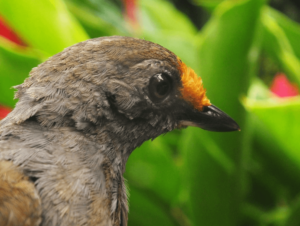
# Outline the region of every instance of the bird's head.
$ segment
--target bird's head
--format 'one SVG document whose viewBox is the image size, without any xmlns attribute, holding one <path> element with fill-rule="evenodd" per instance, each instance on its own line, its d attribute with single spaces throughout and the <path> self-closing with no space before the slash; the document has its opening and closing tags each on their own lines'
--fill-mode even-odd
<svg viewBox="0 0 300 226">
<path fill-rule="evenodd" d="M 144 141 L 174 129 L 187 126 L 196 126 L 206 130 L 217 131 L 232 131 L 240 129 L 236 122 L 222 111 L 210 103 L 202 84 L 202 80 L 173 53 L 161 46 L 148 41 L 133 38 L 116 36 L 93 39 L 69 47 L 32 70 L 29 77 L 23 84 L 16 87 L 18 90 L 16 96 L 19 100 L 14 111 L 5 120 L 17 124 L 21 123 L 33 117 L 41 124 L 46 127 L 73 127 L 77 130 L 92 134 L 96 134 L 98 130 L 104 130 L 112 133 L 117 136 L 134 141 L 139 145 Z"/>
</svg>

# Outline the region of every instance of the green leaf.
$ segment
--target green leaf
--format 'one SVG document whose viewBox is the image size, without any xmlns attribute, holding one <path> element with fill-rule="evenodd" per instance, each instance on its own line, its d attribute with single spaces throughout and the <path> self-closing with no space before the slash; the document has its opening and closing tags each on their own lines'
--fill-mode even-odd
<svg viewBox="0 0 300 226">
<path fill-rule="evenodd" d="M 292 40 L 295 47 L 293 48 L 288 37 L 284 29 L 281 28 L 273 16 L 274 12 L 271 14 L 269 8 L 266 7 L 263 12 L 261 20 L 262 22 L 264 35 L 263 33 L 264 40 L 263 43 L 263 48 L 283 69 L 292 80 L 296 82 L 300 85 L 300 61 L 295 54 L 294 49 L 298 51 L 299 42 L 295 41 L 297 34 L 295 36 L 295 29 L 289 31 L 288 33 Z M 292 27 L 286 27 L 286 31 Z M 285 24 L 282 20 L 280 24 Z M 276 19 L 282 19 L 277 16 Z"/>
<path fill-rule="evenodd" d="M 267 109 L 270 102 L 276 105 L 288 101 L 288 99 L 282 99 L 274 98 L 274 94 L 272 94 L 262 82 L 257 79 L 252 84 L 248 93 L 248 98 L 244 99 L 244 104 L 254 117 L 252 122 L 254 129 L 253 155 L 258 158 L 262 168 L 263 168 L 270 174 L 281 182 L 281 184 L 288 188 L 290 193 L 298 193 L 298 189 L 300 185 L 300 166 L 298 161 L 296 161 L 293 155 L 288 154 L 287 148 L 284 142 L 281 142 L 274 133 L 274 130 L 281 130 L 281 127 L 276 127 L 278 121 L 284 122 L 289 113 L 285 113 L 286 115 L 280 119 L 275 110 L 275 115 L 273 115 L 273 111 L 264 112 L 260 112 L 259 115 L 264 115 L 264 117 L 270 117 L 274 120 L 273 122 L 274 126 L 271 127 L 261 120 L 261 116 L 257 117 L 256 111 L 262 111 L 262 109 L 258 110 L 257 107 L 266 103 L 268 104 L 263 107 Z M 289 137 L 289 133 L 281 134 L 285 137 Z M 273 186 L 272 190 L 276 190 L 277 186 Z M 276 191 L 277 195 L 280 192 Z M 256 109 L 254 112 L 252 108 Z M 288 110 L 288 108 L 284 110 Z"/>
<path fill-rule="evenodd" d="M 5 18 L 8 23 L 28 45 L 43 52 L 47 56 L 53 55 L 61 51 L 65 48 L 81 41 L 88 39 L 88 36 L 80 25 L 68 11 L 63 1 L 59 0 L 44 0 L 40 1 L 30 0 L 0 0 L 0 14 Z"/>
<path fill-rule="evenodd" d="M 128 225 L 145 226 L 161 225 L 166 226 L 173 226 L 178 225 L 171 215 L 169 208 L 164 206 L 162 203 L 150 194 L 144 192 L 139 189 L 135 189 L 134 187 L 131 187 L 130 192 L 131 193 L 130 200 L 130 205 L 129 218 Z"/>
<path fill-rule="evenodd" d="M 12 89 L 13 86 L 21 84 L 28 75 L 32 68 L 38 65 L 41 61 L 34 56 L 34 54 L 27 49 L 19 48 L 16 46 L 3 39 L 0 39 L 0 88 L 1 92 L 0 99 L 0 103 L 8 106 L 13 107 L 18 100 L 13 100 L 14 96 L 14 89 Z"/>
<path fill-rule="evenodd" d="M 237 224 L 242 194 L 243 172 L 242 166 L 244 155 L 243 136 L 248 137 L 247 128 L 244 127 L 246 114 L 239 102 L 239 95 L 244 92 L 245 94 L 250 81 L 250 64 L 254 60 L 249 57 L 256 38 L 258 21 L 261 7 L 264 1 L 258 0 L 244 0 L 240 1 L 225 1 L 218 6 L 214 12 L 211 19 L 204 28 L 202 34 L 203 38 L 200 46 L 199 57 L 199 62 L 200 66 L 199 74 L 203 79 L 204 86 L 207 90 L 207 95 L 211 102 L 226 112 L 241 125 L 242 133 L 211 133 L 194 128 L 190 128 L 185 131 L 182 139 L 181 148 L 185 158 L 184 170 L 190 189 L 190 207 L 192 218 L 194 225 L 213 225 L 231 226 Z"/>
<path fill-rule="evenodd" d="M 92 38 L 103 36 L 116 35 L 129 35 L 129 32 L 126 26 L 127 25 L 123 15 L 121 9 L 116 6 L 113 2 L 104 0 L 66 0 L 67 5 L 70 10 L 77 18 L 81 22 L 83 26 Z"/>
<path fill-rule="evenodd" d="M 269 7 L 267 10 L 266 9 L 268 15 L 276 21 L 276 22 L 284 32 L 290 44 L 293 51 L 298 58 L 299 60 L 300 58 L 300 41 L 299 43 L 300 37 L 300 25 L 297 23 L 293 21 L 283 14 Z"/>
<path fill-rule="evenodd" d="M 205 8 L 210 11 L 212 11 L 222 2 L 226 0 L 194 0 L 195 3 Z"/>
<path fill-rule="evenodd" d="M 248 97 L 252 99 L 261 100 L 266 100 L 274 96 L 264 83 L 260 80 L 260 79 L 257 78 L 253 79 L 249 89 L 248 92 Z"/>
<path fill-rule="evenodd" d="M 267 100 L 262 100 L 246 99 L 244 103 L 248 110 L 257 116 L 262 123 L 267 127 L 269 132 L 273 135 L 275 140 L 279 143 L 281 147 L 285 151 L 282 154 L 289 158 L 289 160 L 293 162 L 300 172 L 300 159 L 299 144 L 298 140 L 300 136 L 300 132 L 299 127 L 300 120 L 299 116 L 300 112 L 300 97 L 295 97 L 293 98 L 280 99 L 278 98 L 271 98 Z"/>
<path fill-rule="evenodd" d="M 183 33 L 178 35 L 178 31 L 162 31 L 158 33 L 160 34 L 154 33 L 144 33 L 143 37 L 147 40 L 149 40 L 153 42 L 161 45 L 175 53 L 178 57 L 190 67 L 194 69 L 195 71 L 199 70 L 198 48 L 197 48 L 201 39 L 201 35 L 191 35 Z"/>
<path fill-rule="evenodd" d="M 176 202 L 180 187 L 180 179 L 179 172 L 172 157 L 172 152 L 169 148 L 165 143 L 163 137 L 157 137 L 153 142 L 149 141 L 145 142 L 142 146 L 134 151 L 131 155 L 128 161 L 126 169 L 125 177 L 128 179 L 130 186 L 132 185 L 141 189 L 151 191 L 157 195 L 162 200 L 168 203 L 172 203 Z"/>
<path fill-rule="evenodd" d="M 285 223 L 285 226 L 298 226 L 300 221 L 300 199 L 298 196 L 297 198 L 293 204 L 289 215 Z"/>
<path fill-rule="evenodd" d="M 249 218 L 245 225 L 252 225 L 269 226 L 269 225 L 276 226 L 285 226 L 284 222 L 286 218 L 289 213 L 289 209 L 285 207 L 286 206 L 276 208 L 272 211 L 268 212 L 256 206 L 249 204 L 244 204 L 242 211 L 249 217 L 253 219 L 251 220 L 256 222 L 252 222 L 249 224 Z"/>
<path fill-rule="evenodd" d="M 249 165 L 249 169 L 258 168 L 259 170 L 255 169 L 255 175 L 256 179 L 260 178 L 260 182 L 263 183 L 267 190 L 264 195 L 260 195 L 262 189 L 256 189 L 252 187 L 254 195 L 251 196 L 253 201 L 260 203 L 263 206 L 268 206 L 273 205 L 284 200 L 288 200 L 299 192 L 300 182 L 300 167 L 298 163 L 286 153 L 285 148 L 281 142 L 276 139 L 269 127 L 264 124 L 257 116 L 253 115 L 253 122 L 254 129 L 255 127 L 252 147 L 253 149 L 253 158 L 257 160 L 256 164 Z M 277 181 L 279 183 L 271 183 L 270 177 Z M 269 179 L 266 175 L 270 175 Z M 260 198 L 264 196 L 264 199 Z M 264 201 L 268 199 L 268 202 Z"/>
<path fill-rule="evenodd" d="M 191 21 L 183 14 L 179 11 L 170 3 L 166 1 L 156 0 L 150 1 L 146 0 L 139 1 L 140 7 L 140 11 L 139 16 L 143 33 L 149 33 L 158 34 L 165 31 L 171 31 L 175 33 L 177 31 L 178 34 L 191 34 L 195 35 L 197 31 Z"/>
<path fill-rule="evenodd" d="M 191 67 L 195 70 L 198 70 L 199 63 L 198 54 L 198 47 L 201 40 L 201 35 L 197 34 L 197 30 L 189 19 L 183 14 L 174 7 L 171 3 L 164 1 L 159 0 L 151 1 L 143 0 L 139 2 L 140 6 L 140 12 L 139 16 L 141 25 L 141 33 L 140 38 L 146 39 L 159 44 L 170 50 L 183 60 L 187 65 Z"/>
</svg>

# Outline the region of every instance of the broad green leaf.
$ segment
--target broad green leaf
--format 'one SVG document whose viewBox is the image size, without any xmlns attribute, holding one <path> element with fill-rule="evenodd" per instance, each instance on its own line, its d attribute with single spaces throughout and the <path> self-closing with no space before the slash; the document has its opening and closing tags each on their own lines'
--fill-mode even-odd
<svg viewBox="0 0 300 226">
<path fill-rule="evenodd" d="M 300 186 L 300 166 L 293 156 L 289 155 L 286 149 L 285 143 L 280 142 L 274 134 L 273 130 L 277 128 L 271 128 L 262 121 L 252 112 L 252 108 L 250 108 L 251 114 L 255 116 L 252 121 L 254 129 L 253 149 L 253 153 L 254 157 L 258 158 L 262 168 L 263 168 L 275 177 L 285 186 L 289 189 L 291 193 L 297 193 Z M 287 101 L 284 99 L 280 100 L 272 94 L 262 82 L 257 79 L 252 83 L 248 93 L 248 98 L 243 101 L 247 109 L 249 102 L 255 105 L 258 103 L 272 102 L 276 103 L 278 102 Z M 286 116 L 282 118 L 278 118 L 274 124 L 277 124 L 277 121 L 281 121 L 286 119 L 287 113 Z M 276 190 L 277 186 L 273 186 L 272 190 Z M 271 116 L 266 113 L 266 117 Z M 281 192 L 275 191 L 279 194 Z M 282 129 L 278 127 L 277 129 Z M 288 136 L 287 134 L 284 136 Z"/>
<path fill-rule="evenodd" d="M 243 207 L 242 212 L 248 216 L 248 221 L 244 224 L 241 225 L 249 225 L 270 226 L 285 226 L 284 222 L 289 213 L 289 209 L 284 206 L 276 208 L 273 210 L 269 211 L 269 212 L 259 207 L 255 206 L 251 204 L 244 204 Z M 249 218 L 252 218 L 250 222 L 252 223 L 249 223 Z"/>
<path fill-rule="evenodd" d="M 27 49 L 20 48 L 9 42 L 2 39 L 0 39 L 0 92 L 1 90 L 0 99 L 0 103 L 8 106 L 13 107 L 17 100 L 13 100 L 14 96 L 14 91 L 13 86 L 21 84 L 28 75 L 32 68 L 37 66 L 41 61 L 34 56 L 34 54 Z"/>
<path fill-rule="evenodd" d="M 183 60 L 187 65 L 191 67 L 197 71 L 199 64 L 199 60 L 197 56 L 199 43 L 201 39 L 201 35 L 197 34 L 197 30 L 188 18 L 174 7 L 171 3 L 164 1 L 160 0 L 156 0 L 152 1 L 143 0 L 139 2 L 141 30 L 140 38 L 142 38 L 159 44 L 170 50 Z"/>
<path fill-rule="evenodd" d="M 136 189 L 134 186 L 129 189 L 131 195 L 129 199 L 130 201 L 130 205 L 129 218 L 128 225 L 137 226 L 151 226 L 155 225 L 172 226 L 178 226 L 175 220 L 171 214 L 171 209 L 163 202 L 158 198 L 150 192 L 144 191 L 140 189 Z"/>
<path fill-rule="evenodd" d="M 274 137 L 278 143 L 280 143 L 282 148 L 284 148 L 284 153 L 291 161 L 295 163 L 295 167 L 297 165 L 300 173 L 300 159 L 299 144 L 298 140 L 300 136 L 300 132 L 299 127 L 300 120 L 299 116 L 300 112 L 300 97 L 295 97 L 293 98 L 280 99 L 278 98 L 273 98 L 266 100 L 262 100 L 260 101 L 251 99 L 247 99 L 244 103 L 248 110 L 256 115 L 267 127 L 270 132 Z"/>
<path fill-rule="evenodd" d="M 293 204 L 291 210 L 291 211 L 285 223 L 285 226 L 298 226 L 300 221 L 300 199 L 298 196 L 297 198 Z"/>
<path fill-rule="evenodd" d="M 43 52 L 47 56 L 53 55 L 61 51 L 65 48 L 81 41 L 88 39 L 88 37 L 86 33 L 80 25 L 68 11 L 63 1 L 59 0 L 44 0 L 40 1 L 30 0 L 0 0 L 0 14 L 5 18 L 8 23 L 28 45 Z"/>
<path fill-rule="evenodd" d="M 190 188 L 190 209 L 194 225 L 213 225 L 231 226 L 237 224 L 242 192 L 242 178 L 243 172 L 242 167 L 243 161 L 242 144 L 242 137 L 246 135 L 247 129 L 243 128 L 245 117 L 245 113 L 239 101 L 239 96 L 242 92 L 246 93 L 247 87 L 250 82 L 249 67 L 251 62 L 250 51 L 255 39 L 260 11 L 263 1 L 259 0 L 244 0 L 240 1 L 225 1 L 218 6 L 214 12 L 211 19 L 205 27 L 202 33 L 203 37 L 199 53 L 199 62 L 200 66 L 199 74 L 203 79 L 204 86 L 207 90 L 207 95 L 210 99 L 212 103 L 224 110 L 238 122 L 242 129 L 242 133 L 212 133 L 194 128 L 190 128 L 185 131 L 182 140 L 181 148 L 185 156 L 185 164 L 184 166 L 185 176 L 188 180 Z"/>
<path fill-rule="evenodd" d="M 268 90 L 267 86 L 259 79 L 257 78 L 255 78 L 253 79 L 248 91 L 248 97 L 252 99 L 261 100 L 266 100 L 270 98 L 275 96 L 275 94 L 272 94 L 270 90 Z"/>
<path fill-rule="evenodd" d="M 256 82 L 252 84 L 247 98 L 243 101 L 245 106 L 250 112 L 256 116 L 255 120 L 253 121 L 255 129 L 254 138 L 254 155 L 259 156 L 261 164 L 275 177 L 284 185 L 287 186 L 291 193 L 297 193 L 300 186 L 300 156 L 298 150 L 297 136 L 299 135 L 300 131 L 297 127 L 297 116 L 300 110 L 300 97 L 290 98 L 286 98 L 280 99 L 271 94 L 261 83 Z"/>
<path fill-rule="evenodd" d="M 198 49 L 199 43 L 201 39 L 201 35 L 196 35 L 192 36 L 187 34 L 178 34 L 178 31 L 161 31 L 159 34 L 155 33 L 144 33 L 143 37 L 147 40 L 151 41 L 155 43 L 159 44 L 175 53 L 182 61 L 194 70 L 197 71 L 199 70 L 199 66 Z"/>
<path fill-rule="evenodd" d="M 300 24 L 293 21 L 283 14 L 269 7 L 267 10 L 266 9 L 268 15 L 275 20 L 276 20 L 276 22 L 281 28 L 284 32 L 286 36 L 286 37 L 289 41 L 292 49 L 296 56 L 300 59 L 300 41 L 299 43 L 300 37 Z"/>
<path fill-rule="evenodd" d="M 129 32 L 126 26 L 127 25 L 124 19 L 123 12 L 122 14 L 121 9 L 116 6 L 113 2 L 104 0 L 66 0 L 67 5 L 70 10 L 77 18 L 82 24 L 88 33 L 92 38 L 103 36 L 116 35 L 129 35 Z"/>
<path fill-rule="evenodd" d="M 179 34 L 191 35 L 195 35 L 197 31 L 191 21 L 183 14 L 179 11 L 170 3 L 166 1 L 158 0 L 154 0 L 150 1 L 146 0 L 139 1 L 140 7 L 139 6 L 140 12 L 139 16 L 141 23 L 141 28 L 144 33 L 151 33 L 159 35 L 160 32 L 169 31 L 177 32 Z"/>
<path fill-rule="evenodd" d="M 252 106 L 258 105 L 264 105 L 264 108 L 268 108 L 268 105 L 286 101 L 288 99 L 279 99 L 274 96 L 260 80 L 256 79 L 252 84 L 248 93 L 248 98 L 243 101 L 247 109 L 249 102 L 252 118 L 252 122 L 254 129 L 254 134 L 252 147 L 253 151 L 251 164 L 248 165 L 248 171 L 251 176 L 251 187 L 248 197 L 248 202 L 258 206 L 263 212 L 258 214 L 257 219 L 261 225 L 280 225 L 278 226 L 289 225 L 285 221 L 289 218 L 288 222 L 294 222 L 290 225 L 296 225 L 299 213 L 299 208 L 297 202 L 291 200 L 299 193 L 300 181 L 300 168 L 299 161 L 295 161 L 295 157 L 286 150 L 286 145 L 274 133 L 275 130 L 281 130 L 281 126 L 277 127 L 271 127 L 262 121 L 261 117 L 252 111 Z M 259 115 L 264 115 L 264 117 L 270 117 L 274 125 L 278 124 L 278 121 L 285 121 L 285 117 L 289 117 L 288 113 L 283 114 L 284 117 L 279 117 L 274 110 L 267 112 L 261 112 Z M 250 215 L 252 211 L 248 209 L 248 212 L 243 211 L 245 215 Z M 286 137 L 290 136 L 290 133 L 280 135 Z M 288 206 L 292 201 L 295 204 Z M 280 203 L 286 203 L 284 206 Z M 264 211 L 268 209 L 269 211 Z"/>
<path fill-rule="evenodd" d="M 261 177 L 260 181 L 264 183 L 265 186 L 269 186 L 266 189 L 269 191 L 265 192 L 268 195 L 263 195 L 267 200 L 267 196 L 272 196 L 273 204 L 280 200 L 289 199 L 299 192 L 300 182 L 300 167 L 297 161 L 286 152 L 286 148 L 274 135 L 268 126 L 267 126 L 253 113 L 253 125 L 255 129 L 254 132 L 252 148 L 253 148 L 253 156 L 257 161 L 253 166 L 249 165 L 249 168 L 260 168 L 256 170 L 256 177 Z M 251 197 L 255 196 L 257 197 L 256 201 L 259 203 L 265 202 L 261 198 L 261 197 L 258 191 L 253 188 L 255 194 Z M 266 175 L 270 175 L 273 179 L 269 181 Z M 279 183 L 272 183 L 276 180 Z"/>
<path fill-rule="evenodd" d="M 192 1 L 199 5 L 205 8 L 210 11 L 212 11 L 222 2 L 226 0 L 194 0 Z"/>
<path fill-rule="evenodd" d="M 289 77 L 300 85 L 300 61 L 297 57 L 284 29 L 282 29 L 274 18 L 270 14 L 268 8 L 264 8 L 261 19 L 263 26 L 264 33 L 263 34 L 264 39 L 263 43 L 263 47 L 267 52 L 274 60 L 280 64 L 280 65 L 285 71 Z M 297 48 L 298 43 L 294 47 Z"/>
<path fill-rule="evenodd" d="M 128 179 L 129 183 L 141 189 L 150 190 L 163 200 L 169 203 L 173 203 L 176 202 L 180 187 L 180 181 L 179 172 L 172 157 L 172 152 L 169 148 L 164 142 L 164 137 L 158 137 L 153 142 L 149 141 L 145 142 L 142 146 L 134 151 L 131 155 L 128 161 L 126 168 L 126 172 L 125 177 Z"/>
</svg>

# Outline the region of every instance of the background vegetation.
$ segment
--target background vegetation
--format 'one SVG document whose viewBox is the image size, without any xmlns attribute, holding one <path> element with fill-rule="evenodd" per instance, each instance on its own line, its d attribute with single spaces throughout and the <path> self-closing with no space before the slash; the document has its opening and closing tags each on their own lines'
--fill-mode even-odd
<svg viewBox="0 0 300 226">
<path fill-rule="evenodd" d="M 174 52 L 203 78 L 209 99 L 230 115 L 240 124 L 242 131 L 233 133 L 213 133 L 194 128 L 190 128 L 180 131 L 174 131 L 151 142 L 147 142 L 134 151 L 128 162 L 125 176 L 128 180 L 130 195 L 129 226 L 187 226 L 191 225 L 216 226 L 300 226 L 300 152 L 299 148 L 300 128 L 300 96 L 280 98 L 270 92 L 268 88 L 276 72 L 283 72 L 296 86 L 300 86 L 300 25 L 273 8 L 265 0 L 205 0 L 183 1 L 141 0 L 137 1 L 77 0 L 0 0 L 0 14 L 2 21 L 14 31 L 16 35 L 10 34 L 14 43 L 4 38 L 0 38 L 0 103 L 8 107 L 13 107 L 15 103 L 12 86 L 22 83 L 31 69 L 66 47 L 90 38 L 111 35 L 122 35 L 138 37 L 158 43 Z M 272 1 L 273 6 L 285 6 L 292 3 L 281 4 L 277 1 Z M 294 13 L 297 8 L 297 4 L 286 10 Z M 294 19 L 299 19 L 299 14 L 291 13 Z"/>
</svg>

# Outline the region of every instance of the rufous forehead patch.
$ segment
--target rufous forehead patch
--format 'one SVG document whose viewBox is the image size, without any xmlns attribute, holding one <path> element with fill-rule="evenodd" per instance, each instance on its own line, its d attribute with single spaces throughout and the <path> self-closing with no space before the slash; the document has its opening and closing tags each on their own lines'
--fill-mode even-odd
<svg viewBox="0 0 300 226">
<path fill-rule="evenodd" d="M 206 95 L 206 91 L 203 86 L 201 77 L 198 77 L 196 73 L 192 69 L 188 67 L 178 58 L 179 68 L 181 75 L 182 88 L 180 89 L 183 99 L 190 102 L 194 107 L 196 109 L 202 111 L 203 106 L 209 106 L 211 105 L 210 101 L 207 97 Z"/>
</svg>

